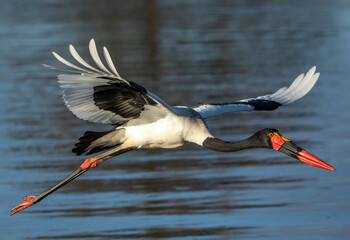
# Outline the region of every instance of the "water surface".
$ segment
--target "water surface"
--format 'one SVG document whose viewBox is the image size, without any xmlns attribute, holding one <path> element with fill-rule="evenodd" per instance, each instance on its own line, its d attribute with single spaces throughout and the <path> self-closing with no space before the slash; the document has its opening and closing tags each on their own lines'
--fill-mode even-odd
<svg viewBox="0 0 350 240">
<path fill-rule="evenodd" d="M 2 5 L 0 27 L 0 132 L 1 150 L 0 181 L 2 203 L 0 207 L 0 235 L 9 239 L 307 239 L 348 239 L 350 233 L 349 124 L 350 14 L 350 3 L 345 0 L 331 1 L 261 1 L 136 1 L 123 1 L 64 1 L 8 1 Z M 290 83 L 300 73 L 315 65 L 321 73 L 320 80 L 309 95 L 296 103 L 272 112 L 237 113 L 207 120 L 213 134 L 226 140 L 240 140 L 265 127 L 277 128 L 286 136 L 338 169 L 335 173 L 308 166 L 286 156 L 269 150 L 253 150 L 234 153 L 216 153 L 191 144 L 171 150 L 134 151 L 113 159 L 90 171 L 33 207 L 10 218 L 10 209 L 20 202 L 21 197 L 40 193 L 74 170 L 84 159 L 71 154 L 71 147 L 86 130 L 103 131 L 111 127 L 88 123 L 78 119 L 64 106 L 56 79 L 57 72 L 41 67 L 41 63 L 61 66 L 49 52 L 53 50 L 68 58 L 68 44 L 73 43 L 81 55 L 88 58 L 88 40 L 94 37 L 99 47 L 107 46 L 121 75 L 144 86 L 173 105 L 195 105 L 202 102 L 231 101 L 270 93 Z"/>
</svg>

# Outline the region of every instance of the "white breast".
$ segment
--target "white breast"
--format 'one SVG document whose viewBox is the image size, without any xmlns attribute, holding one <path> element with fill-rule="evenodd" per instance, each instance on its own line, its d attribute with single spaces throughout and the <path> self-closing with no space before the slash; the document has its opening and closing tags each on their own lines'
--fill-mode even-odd
<svg viewBox="0 0 350 240">
<path fill-rule="evenodd" d="M 152 123 L 136 126 L 126 126 L 125 128 L 126 140 L 125 144 L 129 146 L 140 148 L 173 148 L 181 146 L 186 142 L 193 142 L 201 145 L 204 140 L 208 137 L 212 136 L 207 129 L 202 119 L 194 118 L 186 116 L 177 115 L 173 114 L 170 114 L 165 117 L 158 120 Z"/>
<path fill-rule="evenodd" d="M 126 132 L 126 144 L 140 148 L 174 148 L 183 145 L 184 141 L 182 137 L 182 126 L 179 122 L 179 120 L 171 116 L 167 116 L 153 123 L 136 126 L 129 126 L 125 127 Z"/>
</svg>

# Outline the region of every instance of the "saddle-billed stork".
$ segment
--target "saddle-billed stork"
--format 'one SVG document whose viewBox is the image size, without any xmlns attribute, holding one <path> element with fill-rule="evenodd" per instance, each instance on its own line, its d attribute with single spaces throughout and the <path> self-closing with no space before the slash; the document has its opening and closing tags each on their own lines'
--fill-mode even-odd
<svg viewBox="0 0 350 240">
<path fill-rule="evenodd" d="M 58 81 L 63 93 L 63 98 L 66 105 L 78 118 L 92 122 L 113 125 L 111 130 L 103 132 L 95 132 L 87 131 L 79 140 L 72 151 L 78 155 L 95 153 L 105 150 L 102 154 L 87 159 L 72 173 L 56 185 L 37 196 L 27 196 L 24 201 L 12 209 L 12 215 L 38 202 L 61 187 L 102 162 L 117 155 L 136 149 L 167 148 L 176 148 L 187 142 L 191 142 L 215 151 L 230 152 L 253 148 L 269 148 L 286 154 L 311 165 L 329 170 L 335 170 L 334 168 L 301 148 L 281 134 L 278 130 L 268 128 L 260 130 L 245 140 L 234 142 L 225 141 L 214 137 L 208 129 L 205 119 L 211 117 L 231 112 L 265 110 L 270 111 L 282 106 L 290 104 L 306 95 L 313 87 L 319 77 L 319 73 L 315 73 L 316 67 L 312 67 L 306 74 L 300 74 L 289 87 L 284 87 L 272 94 L 226 103 L 206 103 L 196 107 L 170 106 L 166 102 L 137 83 L 123 79 L 117 71 L 106 47 L 103 48 L 104 57 L 109 69 L 103 64 L 98 54 L 95 42 L 92 38 L 89 44 L 89 49 L 91 56 L 98 68 L 92 66 L 82 59 L 73 46 L 69 46 L 70 53 L 81 66 L 70 63 L 55 52 L 52 54 L 60 61 L 72 69 L 61 69 L 47 65 L 43 66 L 70 73 L 58 75 Z"/>
</svg>

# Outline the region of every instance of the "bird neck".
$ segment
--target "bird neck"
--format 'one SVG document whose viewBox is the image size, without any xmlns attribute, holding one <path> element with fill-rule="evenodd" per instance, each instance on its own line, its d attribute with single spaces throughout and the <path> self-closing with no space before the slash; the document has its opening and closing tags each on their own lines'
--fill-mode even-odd
<svg viewBox="0 0 350 240">
<path fill-rule="evenodd" d="M 233 152 L 242 150 L 246 149 L 257 148 L 267 148 L 269 147 L 264 145 L 267 145 L 260 141 L 254 135 L 242 141 L 230 142 L 224 141 L 217 138 L 208 137 L 203 143 L 203 146 L 207 148 L 215 151 L 224 152 Z"/>
</svg>

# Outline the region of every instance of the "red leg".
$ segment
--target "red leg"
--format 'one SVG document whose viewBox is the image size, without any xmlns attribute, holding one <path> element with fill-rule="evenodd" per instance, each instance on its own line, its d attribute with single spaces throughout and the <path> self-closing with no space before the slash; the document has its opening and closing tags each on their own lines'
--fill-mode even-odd
<svg viewBox="0 0 350 240">
<path fill-rule="evenodd" d="M 12 215 L 39 202 L 46 197 L 60 188 L 73 180 L 90 169 L 95 167 L 103 161 L 105 161 L 120 154 L 127 152 L 134 148 L 123 148 L 120 146 L 110 150 L 99 155 L 94 158 L 89 158 L 85 160 L 83 164 L 61 181 L 52 187 L 37 196 L 28 196 L 22 199 L 24 201 L 12 209 L 11 215 Z"/>
<path fill-rule="evenodd" d="M 11 210 L 11 215 L 12 215 L 22 210 L 31 206 L 36 203 L 49 194 L 72 180 L 89 169 L 92 168 L 96 167 L 97 165 L 103 161 L 104 160 L 97 160 L 97 158 L 89 158 L 84 161 L 84 162 L 80 167 L 65 179 L 47 191 L 43 193 L 38 196 L 34 195 L 23 198 L 23 202 L 19 204 Z"/>
<path fill-rule="evenodd" d="M 88 158 L 88 160 L 87 158 L 81 166 L 80 166 L 82 170 L 83 170 L 96 167 L 98 164 L 102 162 L 102 160 L 98 160 L 95 158 Z"/>
<path fill-rule="evenodd" d="M 32 195 L 34 196 L 28 196 L 24 198 L 23 197 L 23 202 L 19 204 L 10 211 L 12 211 L 11 214 L 12 215 L 20 211 L 33 205 L 34 203 L 34 199 L 38 196 Z"/>
</svg>

